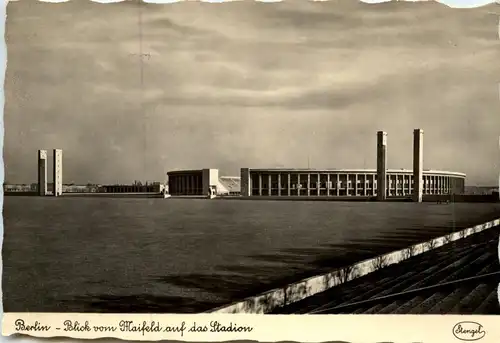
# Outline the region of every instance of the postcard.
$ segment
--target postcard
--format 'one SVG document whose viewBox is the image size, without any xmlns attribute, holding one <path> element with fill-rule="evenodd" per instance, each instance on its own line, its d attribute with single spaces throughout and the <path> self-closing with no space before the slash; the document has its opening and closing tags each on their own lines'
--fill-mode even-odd
<svg viewBox="0 0 500 343">
<path fill-rule="evenodd" d="M 444 2 L 429 1 L 369 3 L 351 0 L 262 2 L 240 1 L 217 3 L 190 1 L 162 4 L 133 0 L 109 3 L 75 0 L 61 3 L 20 0 L 6 4 L 6 57 L 4 122 L 3 249 L 3 336 L 110 338 L 138 341 L 176 340 L 193 342 L 238 340 L 316 342 L 499 342 L 500 128 L 500 6 L 494 3 L 458 8 Z"/>
</svg>

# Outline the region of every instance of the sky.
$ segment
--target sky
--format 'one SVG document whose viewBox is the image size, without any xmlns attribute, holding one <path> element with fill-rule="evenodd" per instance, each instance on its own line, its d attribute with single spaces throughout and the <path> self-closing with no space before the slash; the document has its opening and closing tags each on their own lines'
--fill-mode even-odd
<svg viewBox="0 0 500 343">
<path fill-rule="evenodd" d="M 36 150 L 60 148 L 64 151 L 64 183 L 101 183 L 130 182 L 136 180 L 164 180 L 168 170 L 199 168 L 219 168 L 222 175 L 238 175 L 241 167 L 375 168 L 376 130 L 388 131 L 388 168 L 412 168 L 412 131 L 416 128 L 424 129 L 424 168 L 465 172 L 469 185 L 493 185 L 497 184 L 500 155 L 498 140 L 500 134 L 499 91 L 500 72 L 497 5 L 461 10 L 430 2 L 369 5 L 346 0 L 311 2 L 289 0 L 272 4 L 241 2 L 216 5 L 190 2 L 169 5 L 141 4 L 131 1 L 105 5 L 83 1 L 60 4 L 50 4 L 22 1 L 10 3 L 7 8 L 6 34 L 8 58 L 5 88 L 5 139 L 4 156 L 6 181 L 13 183 L 36 182 Z"/>
</svg>

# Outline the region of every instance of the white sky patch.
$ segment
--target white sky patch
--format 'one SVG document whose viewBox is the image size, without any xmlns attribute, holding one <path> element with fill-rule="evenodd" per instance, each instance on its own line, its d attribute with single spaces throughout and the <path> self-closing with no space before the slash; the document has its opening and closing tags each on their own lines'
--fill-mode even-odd
<svg viewBox="0 0 500 343">
<path fill-rule="evenodd" d="M 124 0 L 93 0 L 91 1 L 104 4 L 111 3 L 118 3 Z"/>
<path fill-rule="evenodd" d="M 173 3 L 183 2 L 185 0 L 164 0 L 160 1 L 148 0 L 144 0 L 145 3 L 162 3 L 166 4 Z M 120 1 L 122 0 L 118 0 Z"/>
<path fill-rule="evenodd" d="M 438 0 L 436 1 L 451 7 L 464 8 L 469 8 L 478 7 L 490 4 L 495 2 L 500 3 L 500 0 L 493 1 L 491 0 Z M 185 1 L 196 1 L 214 3 L 230 2 L 239 1 L 244 1 L 242 0 L 144 0 L 144 2 L 149 3 L 155 3 L 162 4 L 175 3 Z M 363 2 L 372 4 L 376 3 L 380 3 L 387 2 L 395 0 L 359 0 Z M 119 2 L 122 0 L 91 0 L 100 3 L 112 3 Z M 280 2 L 283 0 L 253 0 L 259 2 L 267 2 L 271 3 L 276 2 Z M 51 2 L 64 2 L 68 0 L 40 0 L 38 1 Z M 432 0 L 399 0 L 402 1 L 414 2 L 427 1 L 434 1 Z M 308 0 L 311 1 L 326 2 L 329 0 Z M 19 1 L 17 0 L 8 0 L 11 1 Z"/>
</svg>

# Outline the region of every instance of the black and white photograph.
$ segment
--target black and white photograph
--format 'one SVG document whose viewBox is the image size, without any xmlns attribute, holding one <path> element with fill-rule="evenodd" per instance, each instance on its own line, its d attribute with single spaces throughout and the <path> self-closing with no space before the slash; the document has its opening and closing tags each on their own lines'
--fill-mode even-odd
<svg viewBox="0 0 500 343">
<path fill-rule="evenodd" d="M 108 4 L 77 0 L 59 3 L 20 0 L 8 2 L 5 37 L 8 58 L 5 77 L 3 221 L 4 225 L 2 286 L 4 313 L 195 314 L 338 314 L 499 315 L 500 155 L 500 5 L 493 3 L 463 10 L 435 1 L 391 1 L 374 4 L 354 0 L 208 3 L 190 1 L 162 4 L 131 0 Z"/>
</svg>

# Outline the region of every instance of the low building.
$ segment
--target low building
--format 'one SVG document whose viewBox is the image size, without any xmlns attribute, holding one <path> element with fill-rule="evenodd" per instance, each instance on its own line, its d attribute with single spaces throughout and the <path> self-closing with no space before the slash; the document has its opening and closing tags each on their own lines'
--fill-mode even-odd
<svg viewBox="0 0 500 343">
<path fill-rule="evenodd" d="M 165 186 L 158 182 L 159 183 L 147 184 L 143 185 L 139 184 L 127 185 L 104 185 L 99 187 L 99 192 L 108 193 L 161 193 Z"/>
<path fill-rule="evenodd" d="M 167 173 L 169 194 L 173 196 L 206 196 L 210 194 L 217 194 L 217 187 L 219 183 L 219 169 L 200 169 L 198 170 L 183 170 L 171 171 Z"/>
<path fill-rule="evenodd" d="M 241 196 L 301 196 L 305 197 L 318 196 L 334 197 L 338 196 L 371 197 L 377 195 L 377 171 L 373 169 L 257 169 L 241 168 Z M 466 175 L 462 173 L 443 171 L 423 170 L 423 195 L 450 194 L 463 194 Z M 386 197 L 402 197 L 411 196 L 413 192 L 413 170 L 386 170 Z"/>
<path fill-rule="evenodd" d="M 4 192 L 28 192 L 32 191 L 32 187 L 31 184 L 4 184 L 3 187 Z"/>
</svg>

